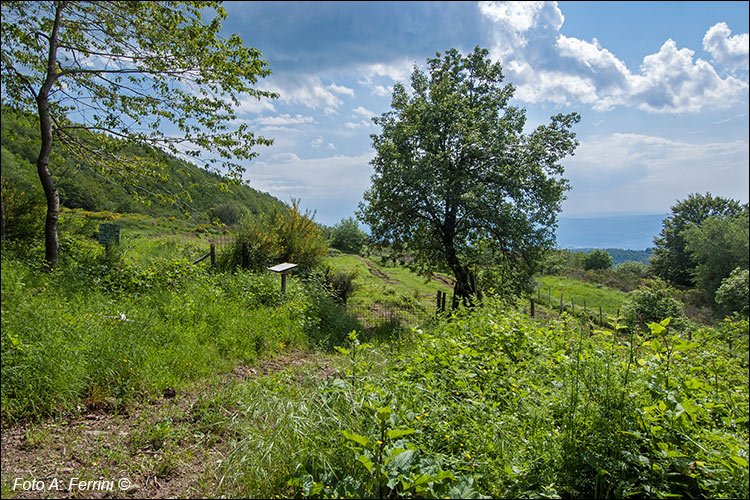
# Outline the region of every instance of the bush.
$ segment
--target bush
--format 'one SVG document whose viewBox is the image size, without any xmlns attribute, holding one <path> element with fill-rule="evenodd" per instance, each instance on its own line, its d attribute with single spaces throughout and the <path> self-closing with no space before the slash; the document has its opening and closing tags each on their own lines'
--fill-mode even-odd
<svg viewBox="0 0 750 500">
<path fill-rule="evenodd" d="M 582 262 L 584 270 L 610 269 L 613 264 L 613 259 L 606 250 L 597 249 L 583 256 Z"/>
<path fill-rule="evenodd" d="M 218 219 L 223 225 L 232 225 L 240 221 L 246 210 L 236 202 L 230 201 L 222 204 L 216 207 L 212 210 L 212 219 Z"/>
<path fill-rule="evenodd" d="M 219 257 L 219 268 L 225 270 L 241 268 L 260 272 L 271 265 L 283 262 L 297 263 L 299 271 L 306 272 L 320 265 L 327 251 L 327 247 L 318 226 L 312 219 L 309 213 L 300 214 L 297 200 L 292 200 L 292 205 L 288 211 L 274 212 L 270 217 L 262 216 L 245 223 L 240 230 L 234 243 L 230 250 Z"/>
<path fill-rule="evenodd" d="M 746 269 L 736 268 L 731 272 L 730 276 L 724 279 L 721 284 L 716 293 L 715 299 L 717 304 L 724 312 L 729 313 L 737 312 L 743 315 L 748 316 L 750 297 L 750 292 L 748 282 L 750 278 L 750 272 Z"/>
<path fill-rule="evenodd" d="M 367 236 L 359 228 L 355 219 L 351 217 L 342 220 L 333 227 L 331 242 L 331 246 L 344 252 L 349 253 L 360 254 L 363 246 L 367 240 Z"/>
<path fill-rule="evenodd" d="M 675 290 L 659 279 L 650 281 L 650 286 L 643 286 L 631 293 L 631 298 L 623 305 L 623 314 L 627 324 L 634 329 L 640 325 L 645 332 L 649 331 L 647 323 L 658 323 L 668 317 L 672 318 L 670 325 L 678 330 L 682 330 L 687 327 L 683 304 L 674 297 Z"/>
</svg>

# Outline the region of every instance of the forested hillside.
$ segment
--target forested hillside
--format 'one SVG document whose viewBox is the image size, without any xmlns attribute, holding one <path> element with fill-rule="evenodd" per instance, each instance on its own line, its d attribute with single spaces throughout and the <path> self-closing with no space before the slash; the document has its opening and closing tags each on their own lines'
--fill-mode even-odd
<svg viewBox="0 0 750 500">
<path fill-rule="evenodd" d="M 252 214 L 261 214 L 285 207 L 283 203 L 269 194 L 261 192 L 245 185 L 222 185 L 227 181 L 219 175 L 162 152 L 155 152 L 168 166 L 168 179 L 158 184 L 144 180 L 134 185 L 120 185 L 72 158 L 58 155 L 53 157 L 50 166 L 57 181 L 61 206 L 69 208 L 76 208 L 92 211 L 109 211 L 123 213 L 139 213 L 155 216 L 179 216 L 186 212 L 197 220 L 205 220 L 213 217 L 215 208 L 228 204 L 237 206 L 242 211 Z M 35 166 L 40 144 L 38 126 L 34 117 L 23 116 L 3 107 L 2 114 L 2 166 L 3 190 L 12 189 L 28 203 L 43 205 L 44 198 Z M 177 196 L 177 202 L 169 204 L 157 202 L 158 194 L 171 194 Z M 133 148 L 131 153 L 134 157 L 147 155 L 145 150 Z M 133 194 L 137 192 L 146 202 L 137 201 Z"/>
</svg>

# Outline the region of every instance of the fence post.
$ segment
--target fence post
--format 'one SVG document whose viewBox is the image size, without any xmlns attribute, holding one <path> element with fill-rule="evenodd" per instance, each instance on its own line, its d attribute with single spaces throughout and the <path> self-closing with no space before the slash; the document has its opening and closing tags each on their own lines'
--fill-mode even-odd
<svg viewBox="0 0 750 500">
<path fill-rule="evenodd" d="M 602 312 L 601 306 L 599 306 L 599 323 L 600 327 L 603 327 Z"/>
<path fill-rule="evenodd" d="M 575 313 L 574 300 L 572 296 L 571 298 L 571 312 L 574 316 Z"/>
<path fill-rule="evenodd" d="M 214 243 L 210 243 L 210 257 L 212 269 L 216 267 L 216 248 Z"/>
<path fill-rule="evenodd" d="M 561 292 L 560 300 L 560 304 L 559 313 L 562 314 L 563 310 L 563 293 Z"/>
<path fill-rule="evenodd" d="M 535 302 L 533 297 L 531 297 L 530 302 L 530 316 L 533 318 L 535 314 Z"/>
</svg>

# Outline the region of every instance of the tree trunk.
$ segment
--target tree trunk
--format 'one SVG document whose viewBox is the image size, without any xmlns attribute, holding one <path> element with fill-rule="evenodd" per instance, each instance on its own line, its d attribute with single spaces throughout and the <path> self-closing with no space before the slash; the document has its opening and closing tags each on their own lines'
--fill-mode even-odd
<svg viewBox="0 0 750 500">
<path fill-rule="evenodd" d="M 56 53 L 58 41 L 58 34 L 62 19 L 62 11 L 67 2 L 59 2 L 56 6 L 56 18 L 49 39 L 49 47 L 47 73 L 46 78 L 36 97 L 40 123 L 41 140 L 42 144 L 37 162 L 37 170 L 47 201 L 47 212 L 45 222 L 45 260 L 50 269 L 57 267 L 59 251 L 57 222 L 59 217 L 59 197 L 49 169 L 49 163 L 53 142 L 52 125 L 48 97 L 51 89 L 58 76 L 56 68 Z"/>
</svg>

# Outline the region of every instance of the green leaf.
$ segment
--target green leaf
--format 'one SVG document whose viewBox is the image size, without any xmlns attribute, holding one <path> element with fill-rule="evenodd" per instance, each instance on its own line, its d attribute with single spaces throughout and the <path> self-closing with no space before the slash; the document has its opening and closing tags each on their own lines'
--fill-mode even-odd
<svg viewBox="0 0 750 500">
<path fill-rule="evenodd" d="M 358 461 L 363 464 L 368 471 L 368 472 L 372 473 L 372 470 L 375 464 L 374 463 L 370 458 L 364 455 L 361 455 L 358 457 Z"/>
<path fill-rule="evenodd" d="M 348 440 L 352 441 L 364 447 L 368 447 L 370 444 L 370 440 L 363 436 L 344 430 L 338 431 Z"/>
<path fill-rule="evenodd" d="M 404 436 L 410 435 L 415 433 L 415 429 L 395 429 L 387 431 L 388 438 L 392 440 L 400 438 Z"/>
<path fill-rule="evenodd" d="M 388 407 L 381 407 L 377 412 L 377 419 L 381 421 L 382 422 L 384 422 L 389 419 L 392 413 L 392 409 Z"/>
</svg>

